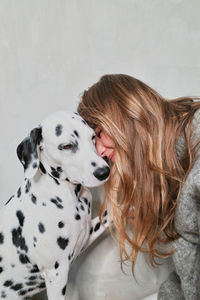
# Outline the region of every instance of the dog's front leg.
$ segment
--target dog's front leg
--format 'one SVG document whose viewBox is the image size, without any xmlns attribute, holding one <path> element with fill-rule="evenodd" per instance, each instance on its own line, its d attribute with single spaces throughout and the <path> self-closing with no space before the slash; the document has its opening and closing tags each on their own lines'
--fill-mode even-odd
<svg viewBox="0 0 200 300">
<path fill-rule="evenodd" d="M 66 264 L 66 260 L 64 263 L 60 263 L 56 262 L 54 268 L 54 269 L 44 271 L 43 274 L 42 274 L 45 279 L 46 286 L 47 292 L 48 300 L 64 300 L 65 298 L 67 283 L 68 277 L 69 265 Z"/>
</svg>

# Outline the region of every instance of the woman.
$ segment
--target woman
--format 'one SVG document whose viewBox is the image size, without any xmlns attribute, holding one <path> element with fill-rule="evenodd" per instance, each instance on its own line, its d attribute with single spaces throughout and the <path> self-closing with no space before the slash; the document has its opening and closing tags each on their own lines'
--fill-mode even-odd
<svg viewBox="0 0 200 300">
<path fill-rule="evenodd" d="M 200 298 L 200 197 L 198 193 L 200 186 L 200 159 L 198 159 L 199 149 L 199 130 L 197 125 L 200 118 L 200 100 L 195 101 L 188 97 L 169 101 L 161 96 L 154 90 L 142 82 L 130 76 L 121 74 L 104 75 L 96 84 L 83 93 L 82 100 L 78 107 L 78 112 L 96 132 L 96 148 L 99 155 L 106 158 L 112 166 L 109 180 L 106 184 L 106 194 L 101 213 L 108 206 L 115 227 L 120 248 L 120 255 L 122 264 L 126 260 L 131 260 L 133 272 L 138 252 L 148 252 L 152 266 L 156 264 L 156 258 L 163 258 L 172 255 L 175 266 L 175 270 L 161 287 L 159 293 L 159 299 L 190 299 L 195 300 Z M 170 248 L 165 252 L 157 248 L 158 243 L 171 243 Z M 131 247 L 131 252 L 128 252 L 125 246 L 127 242 Z"/>
</svg>

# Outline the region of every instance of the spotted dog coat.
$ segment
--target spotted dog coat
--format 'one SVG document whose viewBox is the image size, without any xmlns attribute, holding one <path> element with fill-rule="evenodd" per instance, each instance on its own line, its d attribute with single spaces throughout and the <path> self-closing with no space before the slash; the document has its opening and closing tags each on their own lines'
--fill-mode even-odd
<svg viewBox="0 0 200 300">
<path fill-rule="evenodd" d="M 43 121 L 39 127 L 32 130 L 29 136 L 21 142 L 17 149 L 18 156 L 24 167 L 25 179 L 14 195 L 8 200 L 6 204 L 0 211 L 0 298 L 12 300 L 19 299 L 26 299 L 46 288 L 49 300 L 64 300 L 69 268 L 73 260 L 104 231 L 104 226 L 100 224 L 98 217 L 91 221 L 91 195 L 87 187 L 97 186 L 105 182 L 109 175 L 109 168 L 105 161 L 97 154 L 94 143 L 94 132 L 78 114 L 66 112 L 57 112 Z M 103 221 L 106 223 L 106 213 Z"/>
</svg>

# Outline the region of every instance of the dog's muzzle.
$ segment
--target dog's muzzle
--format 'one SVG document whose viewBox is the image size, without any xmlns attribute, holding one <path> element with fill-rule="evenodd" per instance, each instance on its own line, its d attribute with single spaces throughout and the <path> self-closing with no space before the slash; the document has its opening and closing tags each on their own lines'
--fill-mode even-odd
<svg viewBox="0 0 200 300">
<path fill-rule="evenodd" d="M 109 175 L 110 171 L 110 168 L 106 166 L 106 167 L 96 169 L 93 174 L 98 180 L 102 181 L 106 179 Z"/>
</svg>

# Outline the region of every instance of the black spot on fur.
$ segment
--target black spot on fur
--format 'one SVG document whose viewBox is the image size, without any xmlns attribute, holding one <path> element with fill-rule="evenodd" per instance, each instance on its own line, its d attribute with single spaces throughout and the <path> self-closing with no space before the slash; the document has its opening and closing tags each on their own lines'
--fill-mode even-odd
<svg viewBox="0 0 200 300">
<path fill-rule="evenodd" d="M 66 285 L 65 285 L 62 290 L 62 295 L 64 296 L 66 292 Z"/>
<path fill-rule="evenodd" d="M 77 152 L 79 144 L 77 140 L 75 140 L 74 145 L 74 147 L 72 152 L 75 153 Z"/>
<path fill-rule="evenodd" d="M 7 287 L 11 286 L 13 283 L 13 281 L 11 280 L 6 280 L 3 285 Z"/>
<path fill-rule="evenodd" d="M 28 193 L 29 192 L 31 187 L 31 183 L 30 180 L 27 180 L 27 182 L 25 188 L 25 193 Z"/>
<path fill-rule="evenodd" d="M 55 129 L 55 134 L 56 136 L 60 136 L 62 133 L 63 126 L 60 124 L 58 124 Z"/>
<path fill-rule="evenodd" d="M 74 129 L 74 133 L 79 139 L 79 135 L 77 131 L 75 130 Z"/>
<path fill-rule="evenodd" d="M 62 173 L 63 171 L 61 167 L 59 166 L 56 168 L 57 172 Z"/>
<path fill-rule="evenodd" d="M 59 229 L 60 228 L 63 228 L 64 226 L 64 224 L 61 220 L 58 224 Z"/>
<path fill-rule="evenodd" d="M 46 174 L 46 168 L 45 170 L 43 163 L 42 165 L 41 161 L 39 167 L 43 174 Z"/>
<path fill-rule="evenodd" d="M 1 291 L 1 298 L 6 298 L 7 296 L 5 292 L 6 291 Z"/>
<path fill-rule="evenodd" d="M 28 290 L 22 290 L 17 293 L 21 296 L 23 296 L 28 293 Z"/>
<path fill-rule="evenodd" d="M 4 272 L 3 271 L 3 267 L 0 267 L 0 273 Z"/>
<path fill-rule="evenodd" d="M 20 187 L 17 192 L 17 197 L 20 198 L 21 194 L 21 187 Z"/>
<path fill-rule="evenodd" d="M 16 230 L 16 228 L 12 230 L 12 238 L 13 244 L 16 245 L 14 246 L 18 248 L 18 246 L 21 250 L 25 250 L 27 253 L 28 249 L 28 248 L 25 242 L 25 240 L 23 236 L 22 237 L 22 232 L 21 227 L 18 227 Z"/>
<path fill-rule="evenodd" d="M 51 202 L 55 204 L 57 208 L 62 209 L 63 209 L 63 205 L 62 205 L 59 203 L 63 201 L 58 197 L 50 199 Z"/>
<path fill-rule="evenodd" d="M 24 224 L 24 219 L 25 219 L 24 215 L 21 210 L 18 210 L 16 213 L 16 215 L 18 219 L 20 226 L 23 226 Z"/>
<path fill-rule="evenodd" d="M 38 167 L 37 163 L 35 161 L 32 165 L 32 166 L 34 169 Z"/>
<path fill-rule="evenodd" d="M 64 250 L 67 246 L 69 242 L 69 240 L 70 239 L 66 238 L 59 237 L 57 240 L 57 242 L 60 248 Z"/>
<path fill-rule="evenodd" d="M 63 144 L 59 144 L 58 147 L 58 149 L 62 151 L 63 149 Z"/>
<path fill-rule="evenodd" d="M 83 196 L 83 201 L 84 201 L 87 206 L 88 204 L 88 199 L 84 197 Z"/>
<path fill-rule="evenodd" d="M 52 177 L 57 185 L 61 185 L 60 184 L 56 178 Z"/>
<path fill-rule="evenodd" d="M 39 271 L 38 267 L 36 266 L 38 265 L 33 265 L 33 267 L 30 271 L 30 273 L 38 273 Z"/>
<path fill-rule="evenodd" d="M 91 165 L 95 167 L 96 167 L 96 163 L 94 162 L 92 162 Z"/>
<path fill-rule="evenodd" d="M 30 262 L 30 261 L 27 255 L 23 254 L 20 254 L 19 257 L 20 262 L 23 264 L 31 263 Z"/>
<path fill-rule="evenodd" d="M 83 205 L 81 204 L 80 206 L 81 210 L 85 211 L 83 210 L 85 210 Z"/>
<path fill-rule="evenodd" d="M 62 173 L 62 171 L 63 171 L 61 167 L 57 167 L 55 170 L 55 168 L 51 166 L 50 169 L 51 167 L 51 174 L 53 177 L 60 178 L 60 173 Z"/>
<path fill-rule="evenodd" d="M 59 262 L 58 264 L 57 260 L 54 266 L 54 267 L 56 270 L 59 266 Z"/>
<path fill-rule="evenodd" d="M 40 232 L 43 233 L 45 232 L 45 226 L 40 222 L 38 226 Z"/>
<path fill-rule="evenodd" d="M 4 240 L 4 236 L 3 233 L 0 233 L 0 244 L 3 244 Z"/>
<path fill-rule="evenodd" d="M 79 214 L 76 214 L 75 217 L 76 220 L 80 220 L 81 218 Z"/>
<path fill-rule="evenodd" d="M 100 222 L 99 222 L 95 225 L 94 229 L 94 232 L 98 231 L 100 227 Z"/>
<path fill-rule="evenodd" d="M 2 257 L 0 257 L 0 263 L 2 261 Z"/>
<path fill-rule="evenodd" d="M 36 196 L 33 194 L 31 194 L 31 199 L 34 204 L 36 204 L 37 200 Z"/>
<path fill-rule="evenodd" d="M 87 125 L 86 121 L 84 120 L 80 120 L 86 125 Z"/>
<path fill-rule="evenodd" d="M 39 277 L 35 276 L 31 276 L 30 275 L 29 280 L 35 280 Z"/>
<path fill-rule="evenodd" d="M 51 167 L 51 175 L 54 177 L 59 178 L 60 176 L 60 175 L 56 170 L 55 168 Z"/>
<path fill-rule="evenodd" d="M 80 192 L 81 188 L 81 184 L 77 184 L 75 188 L 75 193 L 77 197 L 79 192 Z"/>
<path fill-rule="evenodd" d="M 93 227 L 91 227 L 90 231 L 90 235 L 91 235 L 93 231 Z"/>
<path fill-rule="evenodd" d="M 57 196 L 56 197 L 57 201 L 61 203 L 63 202 L 61 198 Z"/>
<path fill-rule="evenodd" d="M 19 284 L 12 285 L 10 288 L 16 291 L 17 291 L 23 288 L 23 285 L 21 283 L 17 283 Z"/>
<path fill-rule="evenodd" d="M 13 194 L 5 204 L 6 205 L 13 199 L 14 195 Z"/>
<path fill-rule="evenodd" d="M 34 286 L 38 284 L 38 282 L 36 281 L 27 281 L 26 284 L 28 286 Z"/>
<path fill-rule="evenodd" d="M 32 287 L 34 288 L 28 288 L 28 292 L 32 291 L 36 288 Z"/>
</svg>

